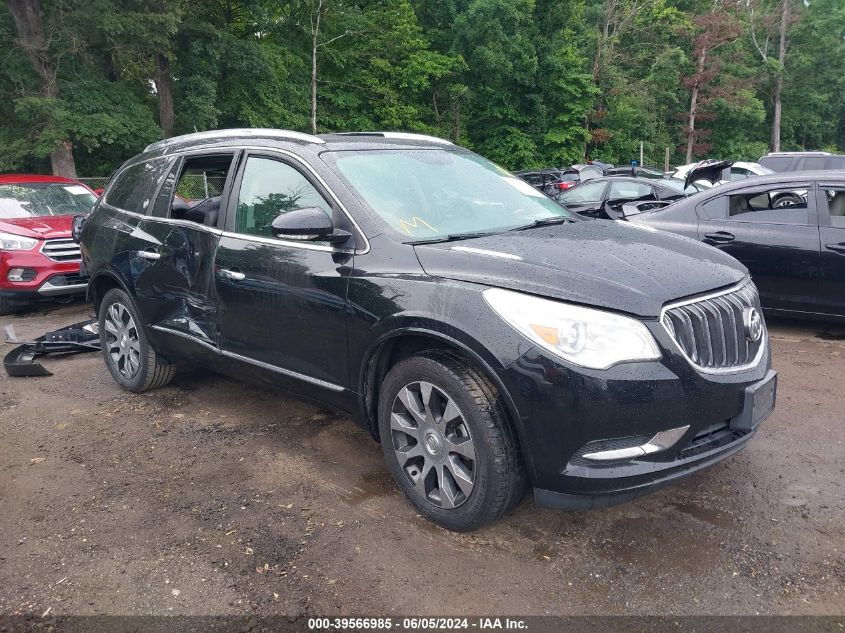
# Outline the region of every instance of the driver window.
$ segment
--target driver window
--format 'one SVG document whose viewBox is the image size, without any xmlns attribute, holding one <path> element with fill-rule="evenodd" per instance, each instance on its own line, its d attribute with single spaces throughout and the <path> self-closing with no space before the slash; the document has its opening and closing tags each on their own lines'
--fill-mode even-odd
<svg viewBox="0 0 845 633">
<path fill-rule="evenodd" d="M 611 200 L 623 199 L 628 200 L 632 200 L 648 196 L 652 194 L 652 188 L 648 184 L 623 181 L 613 181 L 610 190 L 608 197 Z"/>
<path fill-rule="evenodd" d="M 273 238 L 271 224 L 278 215 L 302 208 L 317 207 L 321 209 L 331 218 L 332 213 L 331 206 L 300 172 L 286 163 L 273 159 L 258 157 L 249 157 L 244 170 L 237 202 L 234 230 L 239 233 Z"/>
<path fill-rule="evenodd" d="M 606 185 L 604 182 L 597 182 L 595 183 L 586 183 L 576 187 L 565 193 L 561 198 L 561 202 L 565 204 L 568 203 L 594 202 L 602 200 L 602 194 Z"/>
</svg>

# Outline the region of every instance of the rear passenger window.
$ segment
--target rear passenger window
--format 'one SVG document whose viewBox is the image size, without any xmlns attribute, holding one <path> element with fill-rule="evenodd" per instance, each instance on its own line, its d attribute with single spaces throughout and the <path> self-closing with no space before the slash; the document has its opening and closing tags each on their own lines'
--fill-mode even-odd
<svg viewBox="0 0 845 633">
<path fill-rule="evenodd" d="M 105 202 L 109 205 L 123 210 L 141 214 L 149 213 L 153 197 L 166 174 L 172 159 L 168 157 L 144 161 L 130 166 L 119 173 L 115 181 L 107 191 Z"/>
<path fill-rule="evenodd" d="M 809 224 L 809 218 L 806 191 L 794 191 L 773 190 L 769 191 L 743 192 L 728 196 L 728 221 L 804 225 Z"/>
<path fill-rule="evenodd" d="M 804 158 L 800 168 L 800 170 L 806 171 L 819 170 L 823 170 L 825 167 L 826 157 L 821 156 L 817 157 L 808 157 Z"/>
<path fill-rule="evenodd" d="M 830 220 L 831 226 L 839 228 L 845 228 L 845 188 L 824 188 Z"/>
</svg>

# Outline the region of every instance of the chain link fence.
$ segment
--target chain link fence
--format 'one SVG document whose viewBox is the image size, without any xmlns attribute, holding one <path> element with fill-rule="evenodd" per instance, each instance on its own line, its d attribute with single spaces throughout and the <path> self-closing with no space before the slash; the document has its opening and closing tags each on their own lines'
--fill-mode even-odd
<svg viewBox="0 0 845 633">
<path fill-rule="evenodd" d="M 219 175 L 218 171 L 212 175 L 202 173 L 184 174 L 178 185 L 176 192 L 178 196 L 189 201 L 202 199 L 221 195 L 225 182 L 225 176 Z M 75 179 L 96 191 L 104 188 L 109 181 L 109 177 L 79 177 Z"/>
</svg>

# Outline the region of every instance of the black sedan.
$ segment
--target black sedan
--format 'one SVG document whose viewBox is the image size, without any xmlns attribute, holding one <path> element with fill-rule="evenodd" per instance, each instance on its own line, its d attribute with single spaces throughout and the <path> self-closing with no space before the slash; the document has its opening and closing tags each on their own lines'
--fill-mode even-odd
<svg viewBox="0 0 845 633">
<path fill-rule="evenodd" d="M 630 217 L 631 222 L 685 235 L 717 247 L 735 257 L 747 266 L 760 292 L 763 307 L 770 311 L 797 316 L 811 316 L 815 318 L 845 317 L 845 171 L 822 171 L 774 174 L 731 183 L 686 199 L 661 209 Z M 783 190 L 797 192 L 799 201 L 786 206 L 775 204 Z"/>
<path fill-rule="evenodd" d="M 620 219 L 621 208 L 624 203 L 632 201 L 674 201 L 700 191 L 695 184 L 686 186 L 684 182 L 678 179 L 662 179 L 615 176 L 591 179 L 556 196 L 556 200 L 570 210 L 589 217 Z"/>
</svg>

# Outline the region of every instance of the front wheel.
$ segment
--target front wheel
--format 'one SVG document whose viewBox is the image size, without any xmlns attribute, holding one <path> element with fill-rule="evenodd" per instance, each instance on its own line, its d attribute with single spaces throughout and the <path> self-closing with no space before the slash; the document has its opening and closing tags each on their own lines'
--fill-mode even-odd
<svg viewBox="0 0 845 633">
<path fill-rule="evenodd" d="M 804 203 L 800 196 L 793 194 L 782 194 L 776 198 L 773 204 L 773 208 L 782 208 L 800 206 Z"/>
<path fill-rule="evenodd" d="M 115 288 L 107 292 L 101 303 L 98 316 L 100 341 L 105 362 L 114 380 L 126 390 L 137 393 L 161 387 L 169 383 L 174 374 L 174 367 L 152 348 L 141 326 L 141 322 L 133 301 L 127 293 L 120 289 Z"/>
<path fill-rule="evenodd" d="M 493 521 L 512 509 L 524 496 L 527 483 L 515 435 L 496 389 L 487 378 L 449 353 L 428 352 L 399 362 L 389 371 L 382 385 L 379 401 L 379 429 L 382 446 L 389 469 L 406 495 L 424 517 L 443 527 L 457 531 L 471 531 Z"/>
</svg>

